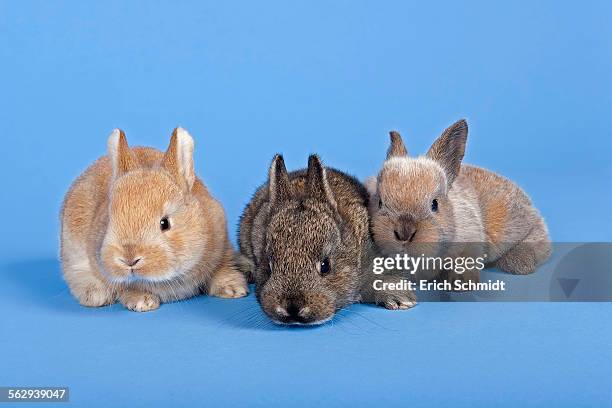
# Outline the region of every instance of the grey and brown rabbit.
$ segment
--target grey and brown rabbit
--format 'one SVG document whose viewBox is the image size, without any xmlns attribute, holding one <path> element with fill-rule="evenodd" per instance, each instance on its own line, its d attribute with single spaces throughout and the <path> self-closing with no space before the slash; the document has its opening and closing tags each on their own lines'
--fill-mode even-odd
<svg viewBox="0 0 612 408">
<path fill-rule="evenodd" d="M 316 154 L 309 157 L 308 168 L 288 173 L 281 155 L 276 155 L 270 167 L 268 182 L 258 189 L 241 217 L 239 231 L 239 245 L 243 260 L 256 284 L 256 296 L 263 310 L 273 322 L 284 324 L 319 324 L 330 320 L 338 309 L 357 301 L 380 304 L 391 309 L 403 309 L 415 305 L 414 295 L 408 291 L 373 291 L 372 284 L 371 262 L 373 255 L 367 208 L 368 195 L 364 186 L 354 178 L 334 169 L 326 169 Z M 398 280 L 393 276 L 383 276 L 387 280 Z"/>
<path fill-rule="evenodd" d="M 425 156 L 410 157 L 398 132 L 390 132 L 391 141 L 386 160 L 377 177 L 370 178 L 366 183 L 370 196 L 369 208 L 374 241 L 385 255 L 390 256 L 400 253 L 410 253 L 426 247 L 432 252 L 428 255 L 447 256 L 474 256 L 474 251 L 486 250 L 488 264 L 514 274 L 530 274 L 551 255 L 551 246 L 545 222 L 524 191 L 511 181 L 488 170 L 462 163 L 467 139 L 468 129 L 466 120 L 460 120 L 445 130 L 433 144 Z M 445 271 L 451 279 L 478 281 L 478 270 L 470 270 L 460 276 L 452 271 Z"/>
</svg>

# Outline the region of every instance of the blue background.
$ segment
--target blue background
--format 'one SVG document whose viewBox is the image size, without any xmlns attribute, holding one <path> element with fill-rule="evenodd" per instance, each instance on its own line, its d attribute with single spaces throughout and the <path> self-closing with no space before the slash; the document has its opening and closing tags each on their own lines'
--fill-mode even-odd
<svg viewBox="0 0 612 408">
<path fill-rule="evenodd" d="M 290 168 L 304 167 L 308 153 L 318 152 L 326 163 L 364 178 L 376 172 L 384 157 L 390 128 L 401 131 L 411 153 L 423 153 L 443 128 L 462 116 L 471 124 L 466 161 L 503 173 L 523 186 L 547 219 L 554 241 L 611 241 L 612 233 L 611 153 L 612 149 L 612 7 L 609 2 L 448 2 L 341 1 L 331 2 L 42 2 L 0 2 L 0 112 L 2 199 L 0 298 L 0 385 L 70 385 L 72 405 L 89 406 L 194 404 L 210 406 L 345 404 L 491 406 L 600 406 L 612 404 L 609 377 L 612 355 L 609 303 L 424 303 L 409 312 L 393 312 L 365 305 L 354 305 L 325 327 L 302 330 L 277 328 L 266 322 L 253 297 L 232 301 L 203 297 L 164 306 L 152 313 L 136 314 L 117 306 L 99 309 L 81 308 L 62 282 L 58 260 L 58 213 L 63 195 L 74 178 L 105 150 L 107 136 L 115 126 L 124 129 L 131 143 L 165 148 L 173 126 L 185 126 L 196 139 L 196 170 L 226 207 L 231 234 L 234 238 L 238 216 L 255 188 L 264 181 L 272 154 L 282 151 Z"/>
</svg>

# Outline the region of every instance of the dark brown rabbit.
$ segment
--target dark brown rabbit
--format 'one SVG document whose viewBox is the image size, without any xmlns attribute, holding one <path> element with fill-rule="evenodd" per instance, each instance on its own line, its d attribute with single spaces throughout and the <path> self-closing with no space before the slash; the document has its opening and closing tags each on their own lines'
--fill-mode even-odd
<svg viewBox="0 0 612 408">
<path fill-rule="evenodd" d="M 239 243 L 243 264 L 256 284 L 256 294 L 263 310 L 274 322 L 284 324 L 319 324 L 330 320 L 336 311 L 351 303 L 359 301 L 380 304 L 391 309 L 404 309 L 415 305 L 415 298 L 410 291 L 374 291 L 371 282 L 382 277 L 372 275 L 371 262 L 374 254 L 370 237 L 367 207 L 368 194 L 364 186 L 354 178 L 334 169 L 325 169 L 317 155 L 310 155 L 307 169 L 287 173 L 282 156 L 276 154 L 270 168 L 268 182 L 258 189 L 241 217 L 239 231 Z M 394 276 L 384 276 L 383 280 L 399 280 Z"/>
</svg>

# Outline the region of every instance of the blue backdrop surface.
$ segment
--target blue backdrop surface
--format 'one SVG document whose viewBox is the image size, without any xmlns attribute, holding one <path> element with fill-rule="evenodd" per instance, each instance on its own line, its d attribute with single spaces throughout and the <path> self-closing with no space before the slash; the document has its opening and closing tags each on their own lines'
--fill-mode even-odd
<svg viewBox="0 0 612 408">
<path fill-rule="evenodd" d="M 462 116 L 471 124 L 465 161 L 492 169 L 513 179 L 527 191 L 546 218 L 554 241 L 612 241 L 612 162 L 612 5 L 608 2 L 569 3 L 548 1 L 507 3 L 364 1 L 310 2 L 0 2 L 0 132 L 2 139 L 2 218 L 0 282 L 0 385 L 70 385 L 73 404 L 90 406 L 196 404 L 211 406 L 345 404 L 499 406 L 600 406 L 612 404 L 608 373 L 612 362 L 611 304 L 424 303 L 409 312 L 393 312 L 365 305 L 352 306 L 327 326 L 307 330 L 281 329 L 266 322 L 252 297 L 232 301 L 203 297 L 164 306 L 154 313 L 136 314 L 115 306 L 99 309 L 83 309 L 71 297 L 62 280 L 58 260 L 58 214 L 63 195 L 74 178 L 105 150 L 107 136 L 115 126 L 124 129 L 131 144 L 165 148 L 174 126 L 185 126 L 196 139 L 196 170 L 225 206 L 232 237 L 240 213 L 256 187 L 263 182 L 273 153 L 284 153 L 289 168 L 304 167 L 309 153 L 318 152 L 325 163 L 364 178 L 375 173 L 383 161 L 390 128 L 401 131 L 412 154 L 423 153 L 443 128 Z"/>
</svg>

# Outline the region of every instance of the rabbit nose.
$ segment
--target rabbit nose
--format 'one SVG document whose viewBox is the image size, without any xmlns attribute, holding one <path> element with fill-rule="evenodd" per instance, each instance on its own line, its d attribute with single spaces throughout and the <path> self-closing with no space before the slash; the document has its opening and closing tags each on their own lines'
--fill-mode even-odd
<svg viewBox="0 0 612 408">
<path fill-rule="evenodd" d="M 287 306 L 284 310 L 284 317 L 289 321 L 303 323 L 307 323 L 313 320 L 313 316 L 309 307 L 303 307 L 301 302 L 297 301 L 293 299 L 287 300 Z"/>
<path fill-rule="evenodd" d="M 413 219 L 403 216 L 398 220 L 400 221 L 398 226 L 394 231 L 395 238 L 399 241 L 406 242 L 412 242 L 417 232 L 416 225 L 412 220 Z"/>
<path fill-rule="evenodd" d="M 123 245 L 123 253 L 124 257 L 119 260 L 129 267 L 132 267 L 139 263 L 143 259 L 135 254 L 137 250 L 134 244 L 129 243 Z"/>
<path fill-rule="evenodd" d="M 299 317 L 300 308 L 294 303 L 290 303 L 287 307 L 286 310 L 288 314 L 288 317 L 292 318 L 296 318 Z"/>
<path fill-rule="evenodd" d="M 132 267 L 139 263 L 140 262 L 142 258 L 134 258 L 130 259 L 121 259 L 119 260 L 127 266 Z"/>
</svg>

